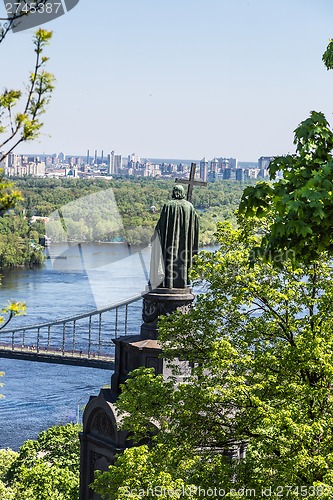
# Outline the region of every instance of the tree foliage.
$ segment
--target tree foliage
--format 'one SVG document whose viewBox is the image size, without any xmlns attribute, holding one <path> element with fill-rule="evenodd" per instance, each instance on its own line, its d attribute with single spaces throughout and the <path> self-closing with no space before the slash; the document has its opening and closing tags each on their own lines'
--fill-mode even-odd
<svg viewBox="0 0 333 500">
<path fill-rule="evenodd" d="M 63 426 L 56 426 L 42 432 L 35 441 L 27 440 L 17 453 L 7 450 L 2 450 L 0 454 L 0 491 L 3 495 L 0 499 L 31 500 L 77 500 L 78 496 L 79 480 L 79 442 L 78 433 L 81 426 L 70 424 Z"/>
<path fill-rule="evenodd" d="M 331 39 L 330 38 L 329 43 L 322 57 L 322 59 L 327 69 L 328 70 L 329 70 L 333 69 L 333 40 Z"/>
<path fill-rule="evenodd" d="M 283 258 L 292 258 L 296 261 L 305 262 L 316 260 L 325 250 L 332 254 L 333 248 L 332 230 L 333 210 L 333 159 L 332 155 L 333 141 L 333 133 L 323 113 L 312 111 L 310 117 L 302 122 L 296 129 L 294 141 L 296 148 L 296 154 L 273 158 L 269 168 L 270 178 L 274 183 L 260 182 L 256 186 L 245 188 L 240 205 L 239 212 L 247 217 L 269 218 L 269 223 L 258 252 L 267 260 L 278 262 Z M 282 173 L 282 178 L 277 178 L 278 171 Z"/>
<path fill-rule="evenodd" d="M 19 454 L 10 449 L 1 449 L 0 452 L 0 498 L 3 500 L 15 500 L 15 491 L 11 487 L 7 486 L 6 481 L 6 475 L 9 469 L 18 456 Z"/>
<path fill-rule="evenodd" d="M 173 181 L 116 179 L 112 180 L 94 179 L 38 179 L 28 178 L 16 180 L 16 185 L 21 189 L 24 199 L 16 211 L 18 213 L 24 213 L 29 217 L 34 216 L 48 216 L 64 206 L 71 220 L 71 235 L 81 241 L 111 241 L 116 238 L 123 237 L 132 245 L 141 245 L 149 243 L 163 205 L 171 196 Z M 210 183 L 207 188 L 198 188 L 194 190 L 193 203 L 199 214 L 200 222 L 200 237 L 202 245 L 207 245 L 215 242 L 216 225 L 218 221 L 234 219 L 234 212 L 238 205 L 243 187 L 240 183 L 231 181 L 218 183 Z M 124 228 L 123 232 L 115 230 L 112 226 L 113 218 L 107 206 L 80 208 L 79 203 L 69 208 L 68 204 L 82 197 L 112 188 Z M 47 228 L 53 242 L 60 241 L 67 236 L 59 225 L 54 222 L 49 222 Z"/>
<path fill-rule="evenodd" d="M 35 225 L 29 224 L 28 220 L 23 216 L 12 213 L 9 213 L 0 218 L 0 268 L 8 268 L 30 266 L 41 264 L 44 259 L 43 250 L 39 243 L 39 237 L 45 234 L 45 229 L 43 226 L 42 235 L 35 230 Z"/>
<path fill-rule="evenodd" d="M 3 214 L 0 218 L 0 228 L 5 226 L 7 221 L 3 215 L 4 211 L 14 207 L 22 198 L 21 192 L 16 189 L 13 183 L 3 178 L 1 171 L 0 172 L 0 214 Z M 0 231 L 0 264 L 2 259 L 10 259 L 12 254 L 18 255 L 19 249 L 22 249 L 22 241 L 16 232 L 19 228 L 19 224 L 18 221 L 14 221 L 14 226 L 12 227 L 7 226 L 6 234 L 1 234 L 1 228 Z M 0 310 L 0 329 L 4 328 L 14 316 L 25 313 L 25 304 L 18 302 L 12 302 Z M 29 252 L 32 259 L 32 253 L 29 246 Z M 12 246 L 9 241 L 9 240 L 12 240 Z"/>
<path fill-rule="evenodd" d="M 117 498 L 117 500 L 124 500 L 129 499 L 134 500 L 149 499 L 158 497 L 162 500 L 184 498 L 183 491 L 187 491 L 186 498 L 195 500 L 197 497 L 184 480 L 180 478 L 174 479 L 174 473 L 173 466 L 176 462 L 175 458 L 176 450 L 168 453 L 166 449 L 158 445 L 150 451 L 147 445 L 128 449 L 118 458 L 116 467 L 111 467 L 109 472 L 98 474 L 93 489 L 105 498 Z M 184 470 L 188 469 L 189 466 L 184 462 Z"/>
<path fill-rule="evenodd" d="M 295 267 L 288 260 L 278 269 L 269 262 L 260 261 L 249 267 L 249 255 L 258 238 L 224 224 L 219 227 L 220 249 L 214 253 L 202 252 L 197 259 L 193 275 L 205 289 L 198 297 L 195 307 L 187 314 L 174 313 L 160 321 L 160 335 L 165 357 L 186 359 L 192 367 L 191 373 L 175 380 L 173 384 L 145 369 L 140 369 L 125 385 L 118 404 L 125 428 L 130 430 L 137 440 L 151 436 L 151 425 L 160 430 L 150 444 L 127 452 L 126 458 L 119 458 L 109 472 L 98 475 L 93 487 L 107 499 L 125 498 L 124 492 L 140 486 L 153 488 L 146 498 L 154 498 L 155 478 L 164 474 L 171 489 L 182 483 L 193 492 L 193 487 L 225 489 L 225 498 L 238 498 L 244 496 L 244 489 L 253 490 L 259 497 L 263 487 L 271 488 L 271 498 L 299 498 L 300 494 L 328 500 L 333 482 L 332 471 L 333 449 L 332 431 L 333 425 L 332 389 L 333 377 L 332 266 L 323 254 L 317 261 Z M 152 473 L 138 466 L 138 455 L 149 466 Z M 237 442 L 239 451 L 246 446 L 246 456 L 241 460 L 237 460 Z M 212 498 L 220 498 L 218 492 Z"/>
</svg>

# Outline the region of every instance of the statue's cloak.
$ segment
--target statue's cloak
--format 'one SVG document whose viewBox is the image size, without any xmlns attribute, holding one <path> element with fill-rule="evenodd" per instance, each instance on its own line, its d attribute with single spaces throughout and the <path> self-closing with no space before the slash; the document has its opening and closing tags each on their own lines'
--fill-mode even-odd
<svg viewBox="0 0 333 500">
<path fill-rule="evenodd" d="M 161 287 L 170 288 L 186 288 L 188 285 L 188 276 L 189 270 L 192 264 L 193 257 L 198 251 L 198 218 L 192 204 L 184 199 L 173 199 L 165 204 L 163 208 L 158 222 L 155 229 L 155 233 L 152 242 L 152 251 L 150 271 L 150 283 L 153 288 Z"/>
</svg>

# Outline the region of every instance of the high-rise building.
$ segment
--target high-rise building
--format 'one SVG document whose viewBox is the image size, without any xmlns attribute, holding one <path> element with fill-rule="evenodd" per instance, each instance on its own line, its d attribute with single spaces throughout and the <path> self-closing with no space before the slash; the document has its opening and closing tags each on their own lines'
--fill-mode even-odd
<svg viewBox="0 0 333 500">
<path fill-rule="evenodd" d="M 257 178 L 260 171 L 260 169 L 258 168 L 249 168 L 248 171 L 248 177 L 253 179 Z"/>
<path fill-rule="evenodd" d="M 218 167 L 219 171 L 223 170 L 226 168 L 236 169 L 238 166 L 238 162 L 236 158 L 231 158 L 221 157 L 219 158 L 218 159 Z"/>
<path fill-rule="evenodd" d="M 235 168 L 236 176 L 236 180 L 243 182 L 244 182 L 247 177 L 248 172 L 243 168 L 237 168 L 236 170 Z"/>
<path fill-rule="evenodd" d="M 224 177 L 221 177 L 225 180 L 232 180 L 236 179 L 236 171 L 234 169 L 227 167 L 229 168 L 227 168 L 223 170 L 223 174 L 220 174 Z"/>
<path fill-rule="evenodd" d="M 208 162 L 205 157 L 200 161 L 200 179 L 205 182 L 207 181 L 208 166 Z"/>
<path fill-rule="evenodd" d="M 226 158 L 224 157 L 220 157 L 222 158 L 218 158 L 218 171 L 221 171 L 229 167 L 229 160 Z"/>
<path fill-rule="evenodd" d="M 141 163 L 141 158 L 137 155 L 134 153 L 132 153 L 132 154 L 128 156 L 128 162 L 137 163 Z"/>
<path fill-rule="evenodd" d="M 211 171 L 216 173 L 218 170 L 218 166 L 219 162 L 217 158 L 214 158 L 211 162 L 211 163 L 210 167 Z"/>
<path fill-rule="evenodd" d="M 270 157 L 266 156 L 261 156 L 258 160 L 259 175 L 262 177 L 266 177 L 269 175 L 269 171 L 268 170 L 270 162 L 275 158 L 271 156 Z"/>
<path fill-rule="evenodd" d="M 107 171 L 108 175 L 114 175 L 120 173 L 120 171 L 122 167 L 122 156 L 120 155 L 115 155 L 115 151 L 113 151 L 108 155 L 107 160 Z"/>
<path fill-rule="evenodd" d="M 120 155 L 115 155 L 114 158 L 114 167 L 115 169 L 114 174 L 119 174 L 122 168 L 122 156 Z"/>
<path fill-rule="evenodd" d="M 108 175 L 110 175 L 114 174 L 114 169 L 115 153 L 113 150 L 109 155 L 108 153 L 107 162 L 107 171 Z"/>
<path fill-rule="evenodd" d="M 228 158 L 229 166 L 229 168 L 235 169 L 238 168 L 238 160 L 235 158 Z"/>
<path fill-rule="evenodd" d="M 21 155 L 18 155 L 14 153 L 9 153 L 7 157 L 7 164 L 8 168 L 13 168 L 19 166 L 21 166 L 22 160 Z"/>
</svg>

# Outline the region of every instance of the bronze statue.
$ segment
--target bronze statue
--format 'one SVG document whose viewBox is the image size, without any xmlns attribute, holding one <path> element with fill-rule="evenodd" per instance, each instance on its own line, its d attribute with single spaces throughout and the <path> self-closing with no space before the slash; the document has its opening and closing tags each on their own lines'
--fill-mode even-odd
<svg viewBox="0 0 333 500">
<path fill-rule="evenodd" d="M 198 218 L 193 206 L 189 201 L 185 200 L 185 193 L 182 185 L 175 185 L 172 195 L 172 199 L 163 206 L 159 221 L 156 226 L 154 236 L 152 242 L 152 252 L 150 270 L 150 286 L 153 288 L 186 288 L 188 285 L 188 275 L 192 262 L 193 257 L 198 251 Z"/>
</svg>

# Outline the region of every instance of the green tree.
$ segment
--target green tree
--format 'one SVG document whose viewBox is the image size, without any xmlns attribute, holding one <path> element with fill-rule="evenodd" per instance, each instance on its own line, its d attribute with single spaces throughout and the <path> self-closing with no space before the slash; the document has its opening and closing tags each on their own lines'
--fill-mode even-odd
<svg viewBox="0 0 333 500">
<path fill-rule="evenodd" d="M 333 249 L 332 229 L 333 211 L 333 133 L 323 113 L 313 111 L 308 119 L 304 121 L 296 128 L 294 141 L 296 148 L 296 154 L 273 158 L 269 168 L 271 183 L 262 181 L 254 186 L 247 187 L 244 191 L 238 212 L 246 217 L 268 219 L 268 224 L 258 252 L 267 260 L 279 262 L 284 258 L 292 257 L 295 261 L 306 262 L 317 259 L 326 251 L 332 253 Z M 279 171 L 283 177 L 276 178 Z"/>
<path fill-rule="evenodd" d="M 23 200 L 21 192 L 15 188 L 13 182 L 9 181 L 10 180 L 4 178 L 3 172 L 0 168 L 0 214 L 2 214 L 9 209 L 14 207 L 18 202 Z"/>
<path fill-rule="evenodd" d="M 272 263 L 259 261 L 250 268 L 249 259 L 253 245 L 258 243 L 258 238 L 224 224 L 219 229 L 220 249 L 214 253 L 202 252 L 197 260 L 193 276 L 206 288 L 206 292 L 198 296 L 195 307 L 186 315 L 174 314 L 161 319 L 160 336 L 166 359 L 187 359 L 193 368 L 191 372 L 172 383 L 146 369 L 140 369 L 126 383 L 117 405 L 123 417 L 123 426 L 131 431 L 138 444 L 142 438 L 151 438 L 151 444 L 128 455 L 127 470 L 131 469 L 131 475 L 123 474 L 124 459 L 119 458 L 109 472 L 98 475 L 93 487 L 105 498 L 115 499 L 135 486 L 156 486 L 155 477 L 166 473 L 171 486 L 182 482 L 188 487 L 225 489 L 225 498 L 244 497 L 244 488 L 260 494 L 263 487 L 272 487 L 271 498 L 287 497 L 286 488 L 291 485 L 287 498 L 299 498 L 301 491 L 316 498 L 329 499 L 333 480 L 332 471 L 333 449 L 333 403 L 331 391 L 333 380 L 332 266 L 325 258 L 293 268 L 291 261 L 285 261 L 278 270 Z M 225 457 L 233 452 L 236 443 L 247 446 L 246 456 L 241 460 Z M 135 457 L 142 454 L 151 469 L 151 473 L 139 467 Z M 160 429 L 152 439 L 153 429 Z M 216 494 L 207 496 L 219 498 Z"/>
<path fill-rule="evenodd" d="M 15 500 L 15 491 L 10 487 L 6 486 L 6 476 L 11 466 L 18 456 L 18 453 L 10 449 L 1 449 L 0 452 L 0 498 L 3 500 Z"/>
<path fill-rule="evenodd" d="M 0 492 L 2 487 L 9 500 L 13 498 L 17 500 L 77 500 L 79 484 L 79 464 L 80 458 L 78 433 L 81 426 L 70 424 L 63 426 L 55 426 L 41 433 L 36 440 L 26 441 L 17 454 L 10 451 L 4 452 L 0 459 Z M 9 496 L 13 493 L 13 497 Z"/>
<path fill-rule="evenodd" d="M 183 498 L 196 499 L 194 485 L 188 486 L 185 481 L 179 478 L 174 480 L 174 471 L 169 472 L 168 461 L 173 464 L 174 460 L 173 454 L 169 453 L 165 454 L 166 449 L 158 446 L 151 450 L 145 445 L 143 446 L 127 449 L 117 460 L 117 466 L 110 468 L 109 472 L 98 475 L 94 488 L 103 498 L 117 498 L 117 500 L 140 500 L 145 497 L 151 499 L 157 497 L 164 500 Z"/>
<path fill-rule="evenodd" d="M 42 252 L 42 248 L 38 243 L 38 235 L 37 231 L 31 232 L 32 228 L 25 217 L 12 212 L 4 214 L 0 219 L 0 267 L 5 268 L 16 267 L 20 266 L 38 264 L 42 262 L 44 257 Z M 35 242 L 31 242 L 32 234 L 35 238 Z"/>
</svg>

